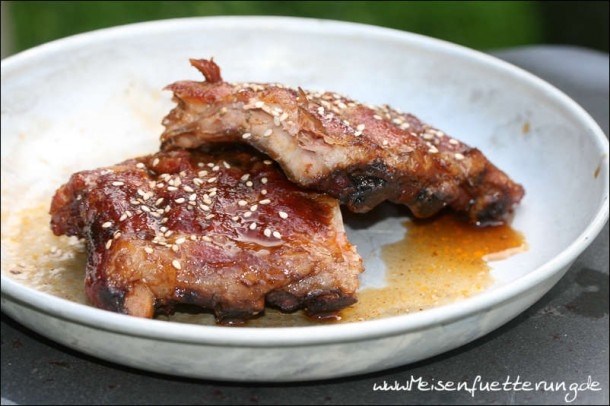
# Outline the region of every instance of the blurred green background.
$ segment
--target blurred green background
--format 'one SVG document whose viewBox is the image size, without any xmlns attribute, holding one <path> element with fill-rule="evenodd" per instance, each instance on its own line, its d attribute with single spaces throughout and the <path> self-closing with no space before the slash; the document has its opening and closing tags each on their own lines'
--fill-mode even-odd
<svg viewBox="0 0 610 406">
<path fill-rule="evenodd" d="M 608 52 L 608 1 L 377 1 L 130 1 L 2 1 L 2 55 L 6 56 L 48 41 L 85 31 L 142 21 L 180 17 L 227 15 L 277 15 L 311 17 L 359 22 L 410 31 L 446 40 L 480 50 L 487 50 L 533 44 L 566 44 L 586 47 Z"/>
</svg>

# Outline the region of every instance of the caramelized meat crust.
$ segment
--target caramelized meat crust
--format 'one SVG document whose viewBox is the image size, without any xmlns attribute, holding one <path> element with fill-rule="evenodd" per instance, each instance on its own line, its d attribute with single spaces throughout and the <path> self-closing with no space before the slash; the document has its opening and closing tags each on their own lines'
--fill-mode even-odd
<svg viewBox="0 0 610 406">
<path fill-rule="evenodd" d="M 333 92 L 312 92 L 288 88 L 279 84 L 227 83 L 222 80 L 219 67 L 211 60 L 200 59 L 190 61 L 205 77 L 205 82 L 181 81 L 169 85 L 177 105 L 164 119 L 165 130 L 161 137 L 162 149 L 191 148 L 223 142 L 240 142 L 249 144 L 276 160 L 290 180 L 303 187 L 324 192 L 336 197 L 352 211 L 365 213 L 384 200 L 405 204 L 416 217 L 430 217 L 446 206 L 463 214 L 474 224 L 491 225 L 503 222 L 523 197 L 525 190 L 489 161 L 482 152 L 432 127 L 410 114 L 404 114 L 388 106 L 365 105 Z"/>
<path fill-rule="evenodd" d="M 135 158 L 110 167 L 75 173 L 55 194 L 50 209 L 52 230 L 57 235 L 77 236 L 85 240 L 88 252 L 85 287 L 88 298 L 97 307 L 141 317 L 151 317 L 160 312 L 171 313 L 178 304 L 194 305 L 214 313 L 220 323 L 237 323 L 263 312 L 266 304 L 288 312 L 303 309 L 312 316 L 326 316 L 354 303 L 362 261 L 346 237 L 337 200 L 325 194 L 302 190 L 287 180 L 276 164 L 251 149 L 230 150 L 218 148 L 210 151 L 178 150 Z"/>
</svg>

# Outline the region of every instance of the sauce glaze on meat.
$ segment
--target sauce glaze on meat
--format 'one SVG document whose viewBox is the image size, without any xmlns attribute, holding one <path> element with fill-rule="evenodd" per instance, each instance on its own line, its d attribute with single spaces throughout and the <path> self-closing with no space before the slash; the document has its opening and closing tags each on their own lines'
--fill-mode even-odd
<svg viewBox="0 0 610 406">
<path fill-rule="evenodd" d="M 229 83 L 222 80 L 220 69 L 213 60 L 193 59 L 190 63 L 205 76 L 205 82 L 181 81 L 168 85 L 178 105 L 164 118 L 165 131 L 162 135 L 162 149 L 190 148 L 222 142 L 248 143 L 277 161 L 290 180 L 301 186 L 324 192 L 336 197 L 353 212 L 366 212 L 385 200 L 405 204 L 416 217 L 430 217 L 446 207 L 464 215 L 470 222 L 479 225 L 494 225 L 504 222 L 525 194 L 523 188 L 490 162 L 481 151 L 465 144 L 409 114 L 402 113 L 388 106 L 365 105 L 333 92 L 310 92 L 277 84 Z"/>
<path fill-rule="evenodd" d="M 220 323 L 237 323 L 261 313 L 267 304 L 288 312 L 303 309 L 311 316 L 325 317 L 353 303 L 363 262 L 345 236 L 338 200 L 327 195 L 303 190 L 288 181 L 276 164 L 254 150 L 217 148 L 213 150 L 176 150 L 135 158 L 110 167 L 74 173 L 67 183 L 58 189 L 51 203 L 51 228 L 56 235 L 77 236 L 85 240 L 88 252 L 85 288 L 89 300 L 97 307 L 141 317 L 152 317 L 158 312 L 172 313 L 179 304 L 193 305 L 213 312 Z"/>
</svg>

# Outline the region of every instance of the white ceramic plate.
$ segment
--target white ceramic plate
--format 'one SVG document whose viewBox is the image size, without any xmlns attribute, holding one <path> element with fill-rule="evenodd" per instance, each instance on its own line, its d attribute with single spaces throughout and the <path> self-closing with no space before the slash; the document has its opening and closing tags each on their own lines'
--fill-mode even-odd
<svg viewBox="0 0 610 406">
<path fill-rule="evenodd" d="M 2 310 L 28 327 L 67 346 L 107 360 L 152 371 L 199 378 L 288 381 L 331 378 L 384 369 L 424 359 L 462 345 L 497 328 L 530 306 L 553 286 L 602 228 L 608 217 L 608 141 L 597 125 L 577 104 L 552 86 L 521 70 L 486 55 L 442 41 L 408 33 L 357 24 L 290 18 L 242 17 L 170 20 L 125 26 L 75 36 L 34 48 L 2 61 Z M 163 86 L 180 79 L 201 79 L 186 61 L 193 57 L 215 57 L 227 81 L 280 82 L 305 88 L 338 91 L 364 102 L 390 105 L 407 111 L 482 150 L 491 160 L 525 186 L 527 194 L 511 225 L 524 234 L 530 250 L 492 264 L 493 285 L 481 293 L 455 303 L 415 313 L 347 324 L 267 328 L 206 326 L 139 319 L 103 311 L 27 287 L 7 271 L 22 259 L 15 256 L 9 230 L 32 226 L 19 221 L 22 209 L 44 200 L 76 170 L 112 164 L 127 157 L 156 151 L 161 119 L 173 105 Z M 367 229 L 349 229 L 350 238 L 357 244 L 367 264 L 362 286 L 383 283 L 384 266 L 378 255 L 380 247 L 400 237 L 404 230 L 391 219 L 374 223 Z"/>
</svg>

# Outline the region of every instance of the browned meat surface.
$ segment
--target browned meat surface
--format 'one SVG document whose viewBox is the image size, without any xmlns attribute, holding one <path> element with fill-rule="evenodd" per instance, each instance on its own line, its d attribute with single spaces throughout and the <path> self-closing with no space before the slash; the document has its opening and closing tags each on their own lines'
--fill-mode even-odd
<svg viewBox="0 0 610 406">
<path fill-rule="evenodd" d="M 162 136 L 162 149 L 189 148 L 221 142 L 242 142 L 250 144 L 277 161 L 290 180 L 302 186 L 331 194 L 355 212 L 366 212 L 384 200 L 406 204 L 416 217 L 429 217 L 447 206 L 464 215 L 473 223 L 481 225 L 502 223 L 524 195 L 523 188 L 490 162 L 481 152 L 424 123 L 413 115 L 401 113 L 387 106 L 367 106 L 331 92 L 320 93 L 297 90 L 274 84 L 228 83 L 222 80 L 219 67 L 211 60 L 191 60 L 191 64 L 205 75 L 205 82 L 181 81 L 168 86 L 178 104 L 163 121 L 166 129 Z"/>
<path fill-rule="evenodd" d="M 272 161 L 251 149 L 226 151 L 218 150 L 208 152 L 179 150 L 135 158 L 110 167 L 76 173 L 56 192 L 51 205 L 51 228 L 56 235 L 78 236 L 86 241 L 88 252 L 85 288 L 89 298 L 96 307 L 142 317 L 151 317 L 160 312 L 172 312 L 178 304 L 194 305 L 213 312 L 220 323 L 240 322 L 262 312 L 266 304 L 288 312 L 303 308 L 309 315 L 323 317 L 354 303 L 362 261 L 346 237 L 337 200 L 327 195 L 302 190 L 289 181 Z"/>
</svg>

